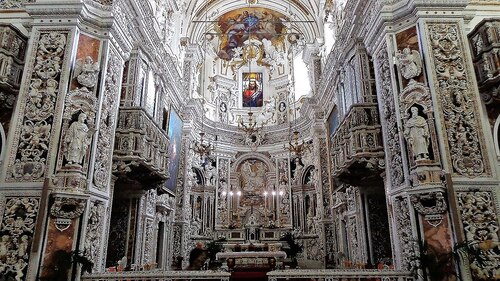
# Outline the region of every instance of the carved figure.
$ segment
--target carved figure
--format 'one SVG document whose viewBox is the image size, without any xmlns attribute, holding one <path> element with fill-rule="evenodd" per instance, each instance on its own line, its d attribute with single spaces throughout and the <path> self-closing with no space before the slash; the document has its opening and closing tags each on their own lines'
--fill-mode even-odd
<svg viewBox="0 0 500 281">
<path fill-rule="evenodd" d="M 85 123 L 87 117 L 86 113 L 81 112 L 78 117 L 78 121 L 73 122 L 70 126 L 66 134 L 65 139 L 66 146 L 65 157 L 69 164 L 81 164 L 86 153 L 91 140 L 90 136 L 94 133 L 92 129 L 91 131 Z"/>
<path fill-rule="evenodd" d="M 42 94 L 40 91 L 40 88 L 42 84 L 42 80 L 40 79 L 33 79 L 31 83 L 31 89 L 29 93 L 30 101 L 38 107 L 41 107 L 41 103 L 43 95 Z"/>
<path fill-rule="evenodd" d="M 0 243 L 0 260 L 4 260 L 7 255 L 9 251 L 10 239 L 8 235 L 3 235 L 1 240 Z"/>
<path fill-rule="evenodd" d="M 399 68 L 400 66 L 402 76 L 406 79 L 411 79 L 420 75 L 422 67 L 422 60 L 419 52 L 415 50 L 411 50 L 408 47 L 403 49 L 403 51 L 399 50 L 396 54 L 396 57 Z"/>
<path fill-rule="evenodd" d="M 404 133 L 405 137 L 410 145 L 414 156 L 416 160 L 425 159 L 429 159 L 428 151 L 429 141 L 429 128 L 427 123 L 425 119 L 418 115 L 418 107 L 411 107 L 411 118 L 406 122 L 405 127 Z"/>
<path fill-rule="evenodd" d="M 78 83 L 85 87 L 92 88 L 96 85 L 98 79 L 99 67 L 98 63 L 93 61 L 92 57 L 86 56 L 84 63 L 81 59 L 77 60 L 75 68 L 75 75 L 77 78 Z"/>
<path fill-rule="evenodd" d="M 215 167 L 210 163 L 209 163 L 205 165 L 204 170 L 205 168 L 205 173 L 206 181 L 211 185 L 215 185 L 217 175 Z"/>
<path fill-rule="evenodd" d="M 29 238 L 27 235 L 23 235 L 22 237 L 21 235 L 21 240 L 19 243 L 18 250 L 18 254 L 19 258 L 27 258 L 28 256 L 28 252 L 27 252 L 29 244 Z"/>
</svg>

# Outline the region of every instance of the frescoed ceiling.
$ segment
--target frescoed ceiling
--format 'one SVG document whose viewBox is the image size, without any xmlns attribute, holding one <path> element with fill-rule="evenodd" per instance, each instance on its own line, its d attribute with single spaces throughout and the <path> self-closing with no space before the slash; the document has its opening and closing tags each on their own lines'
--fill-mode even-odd
<svg viewBox="0 0 500 281">
<path fill-rule="evenodd" d="M 277 16 L 287 28 L 289 33 L 293 33 L 300 34 L 306 42 L 310 43 L 314 42 L 317 38 L 322 38 L 322 25 L 322 14 L 320 6 L 324 6 L 323 1 L 303 0 L 287 0 L 283 1 L 271 0 L 210 0 L 206 1 L 190 0 L 186 2 L 187 15 L 192 17 L 183 24 L 187 35 L 194 42 L 200 42 L 207 31 L 219 24 L 219 19 L 223 19 L 232 14 L 240 12 L 245 8 L 249 11 L 254 11 L 256 15 L 265 10 L 270 11 L 268 15 L 261 15 L 261 17 L 273 17 Z"/>
</svg>

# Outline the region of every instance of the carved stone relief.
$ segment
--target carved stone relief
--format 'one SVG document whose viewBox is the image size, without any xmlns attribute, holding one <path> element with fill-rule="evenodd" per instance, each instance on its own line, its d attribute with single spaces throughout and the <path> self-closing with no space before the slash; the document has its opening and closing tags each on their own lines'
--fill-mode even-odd
<svg viewBox="0 0 500 281">
<path fill-rule="evenodd" d="M 13 197 L 15 198 L 6 198 L 5 205 L 2 205 L 3 216 L 1 221 L 0 230 L 0 276 L 7 278 L 12 278 L 12 280 L 24 280 L 27 271 L 30 249 L 34 232 L 37 212 L 38 212 L 40 200 L 36 198 L 22 197 L 24 198 Z"/>
<path fill-rule="evenodd" d="M 102 258 L 101 246 L 104 228 L 103 227 L 106 219 L 106 215 L 110 215 L 106 211 L 106 209 L 103 203 L 98 201 L 92 201 L 90 204 L 90 208 L 86 228 L 86 232 L 84 250 L 84 255 L 88 257 L 93 263 L 93 268 L 96 269 L 100 263 L 100 258 Z"/>
<path fill-rule="evenodd" d="M 465 236 L 466 242 L 475 249 L 479 250 L 479 254 L 469 256 L 470 267 L 472 275 L 475 280 L 490 280 L 498 275 L 500 250 L 499 229 L 497 211 L 494 206 L 495 200 L 492 191 L 465 191 L 461 192 L 457 192 L 458 206 Z"/>
<path fill-rule="evenodd" d="M 109 184 L 109 179 L 111 172 L 112 144 L 113 144 L 118 104 L 120 86 L 123 62 L 117 51 L 111 48 L 109 54 L 109 59 L 104 82 L 104 89 L 99 128 L 94 170 L 94 184 L 97 189 L 103 191 L 107 191 Z"/>
<path fill-rule="evenodd" d="M 28 64 L 33 65 L 33 69 L 29 70 L 28 77 L 30 76 L 29 89 L 24 88 L 28 92 L 22 96 L 20 109 L 22 121 L 22 125 L 18 127 L 15 133 L 16 139 L 17 149 L 11 157 L 9 163 L 9 172 L 7 176 L 7 180 L 12 181 L 41 181 L 45 173 L 52 127 L 56 103 L 59 95 L 59 82 L 65 57 L 66 44 L 69 36 L 66 32 L 51 31 L 49 32 L 42 32 L 34 35 L 36 50 L 32 55 Z"/>
<path fill-rule="evenodd" d="M 217 202 L 216 221 L 217 219 L 216 225 L 224 226 L 228 226 L 228 210 L 227 208 L 228 204 L 227 199 L 227 195 L 229 192 L 229 159 L 219 158 L 219 168 L 218 172 L 219 176 L 219 183 L 217 195 Z"/>
<path fill-rule="evenodd" d="M 327 218 L 331 217 L 331 189 L 328 170 L 328 163 L 329 159 L 328 154 L 328 146 L 326 138 L 319 138 L 318 141 L 320 162 L 320 175 L 322 191 L 322 199 L 323 207 L 322 205 L 323 213 L 323 218 Z"/>
<path fill-rule="evenodd" d="M 418 251 L 418 245 L 416 245 L 416 239 L 413 235 L 412 225 L 410 215 L 409 202 L 407 198 L 396 198 L 393 202 L 393 215 L 395 219 L 396 235 L 398 242 L 399 249 L 401 260 L 400 268 L 404 270 L 412 270 L 418 268 L 417 257 L 419 256 Z"/>
<path fill-rule="evenodd" d="M 479 120 L 478 105 L 474 97 L 475 91 L 472 86 L 471 79 L 474 79 L 470 72 L 469 59 L 466 53 L 462 36 L 460 32 L 461 28 L 458 23 L 453 22 L 447 23 L 433 23 L 427 22 L 425 28 L 429 42 L 429 52 L 431 56 L 432 65 L 435 65 L 433 74 L 437 91 L 439 106 L 443 113 L 443 125 L 447 129 L 443 131 L 448 141 L 449 156 L 454 173 L 464 176 L 473 177 L 491 173 L 487 155 L 485 151 L 484 138 Z"/>
<path fill-rule="evenodd" d="M 27 3 L 33 2 L 36 0 L 5 0 L 1 3 L 0 4 L 0 9 L 8 9 L 23 8 L 26 2 Z"/>
<path fill-rule="evenodd" d="M 396 54 L 396 62 L 401 71 L 402 76 L 406 79 L 411 79 L 417 77 L 421 74 L 422 70 L 422 59 L 419 52 L 416 50 L 412 50 L 408 47 L 403 49 L 403 51 L 398 51 Z"/>
<path fill-rule="evenodd" d="M 432 192 L 430 193 L 415 194 L 410 196 L 410 199 L 416 211 L 423 216 L 426 221 L 430 224 L 435 227 L 441 223 L 443 219 L 443 214 L 447 212 L 447 204 L 445 200 L 444 196 L 442 192 Z"/>
<path fill-rule="evenodd" d="M 69 228 L 72 223 L 72 220 L 80 216 L 84 212 L 85 208 L 86 200 L 68 197 L 58 196 L 56 195 L 54 202 L 51 207 L 50 212 L 51 216 L 55 217 L 54 223 L 56 228 L 61 232 Z"/>
<path fill-rule="evenodd" d="M 390 65 L 388 55 L 387 46 L 385 43 L 378 52 L 374 63 L 376 71 L 375 71 L 377 78 L 377 94 L 378 92 L 380 102 L 379 107 L 383 118 L 381 121 L 384 133 L 386 146 L 386 156 L 388 176 L 391 184 L 391 188 L 398 188 L 404 181 L 404 176 L 403 165 L 399 133 L 396 113 L 395 108 L 394 96 L 392 88 Z"/>
</svg>

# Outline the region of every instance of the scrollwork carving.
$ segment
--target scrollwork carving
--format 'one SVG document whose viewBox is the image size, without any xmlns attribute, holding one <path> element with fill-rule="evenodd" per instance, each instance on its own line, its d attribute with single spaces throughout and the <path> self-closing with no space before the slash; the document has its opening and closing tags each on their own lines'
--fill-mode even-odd
<svg viewBox="0 0 500 281">
<path fill-rule="evenodd" d="M 467 243 L 478 250 L 479 255 L 469 256 L 471 272 L 473 276 L 474 280 L 488 280 L 497 274 L 499 265 L 498 258 L 500 255 L 500 243 L 498 233 L 499 228 L 498 224 L 497 215 L 494 205 L 494 198 L 492 192 L 488 191 L 465 191 L 461 192 L 457 192 L 458 206 Z"/>
<path fill-rule="evenodd" d="M 86 201 L 85 199 L 81 199 L 66 197 L 56 196 L 54 202 L 51 207 L 50 212 L 51 215 L 57 218 L 68 219 L 73 219 L 78 217 L 84 212 L 85 208 Z"/>
<path fill-rule="evenodd" d="M 380 105 L 379 107 L 383 117 L 382 126 L 384 130 L 385 140 L 387 148 L 386 150 L 386 160 L 388 163 L 388 172 L 392 188 L 399 187 L 404 180 L 404 174 L 401 153 L 401 149 L 397 119 L 395 108 L 394 96 L 392 86 L 390 64 L 387 51 L 387 46 L 385 43 L 378 52 L 374 62 L 377 78 L 377 91 L 379 94 Z"/>
<path fill-rule="evenodd" d="M 474 92 L 470 79 L 469 67 L 466 55 L 464 51 L 464 44 L 458 23 L 427 23 L 426 27 L 428 36 L 432 63 L 434 67 L 434 74 L 440 107 L 442 108 L 446 138 L 448 142 L 449 153 L 454 171 L 461 176 L 476 177 L 489 172 L 488 157 L 484 152 L 484 141 L 478 117 L 477 102 L 473 99 Z"/>
<path fill-rule="evenodd" d="M 5 205 L 1 205 L 3 214 L 0 227 L 0 231 L 3 235 L 0 238 L 0 276 L 7 278 L 11 277 L 12 279 L 21 280 L 26 273 L 31 245 L 35 227 L 36 217 L 39 207 L 40 200 L 37 198 L 27 198 L 29 197 L 19 198 L 6 198 Z"/>
<path fill-rule="evenodd" d="M 112 147 L 115 129 L 116 117 L 117 108 L 118 104 L 117 100 L 119 96 L 119 84 L 121 80 L 121 68 L 123 63 L 117 51 L 111 49 L 109 58 L 108 67 L 106 73 L 104 85 L 104 95 L 102 105 L 98 136 L 94 175 L 94 183 L 97 189 L 104 191 L 108 188 L 111 169 Z"/>
<path fill-rule="evenodd" d="M 24 180 L 39 181 L 45 173 L 45 169 L 48 156 L 48 152 L 53 120 L 54 110 L 56 104 L 58 93 L 58 86 L 63 62 L 67 39 L 68 34 L 60 32 L 52 31 L 50 32 L 40 33 L 34 54 L 34 62 L 30 85 L 28 92 L 24 96 L 24 108 L 21 109 L 22 115 L 22 124 L 19 128 L 20 132 L 17 133 L 18 139 L 17 151 L 14 157 L 14 162 L 10 166 L 10 180 Z"/>
<path fill-rule="evenodd" d="M 91 202 L 89 214 L 87 222 L 84 253 L 94 264 L 95 269 L 99 263 L 99 258 L 102 256 L 100 250 L 101 249 L 103 226 L 105 221 L 106 215 L 106 210 L 104 204 L 98 201 L 93 201 L 95 202 Z"/>
</svg>

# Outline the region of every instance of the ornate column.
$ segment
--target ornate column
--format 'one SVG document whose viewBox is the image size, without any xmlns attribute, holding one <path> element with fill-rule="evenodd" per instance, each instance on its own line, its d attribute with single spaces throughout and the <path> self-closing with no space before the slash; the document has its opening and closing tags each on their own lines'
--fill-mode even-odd
<svg viewBox="0 0 500 281">
<path fill-rule="evenodd" d="M 390 50 L 388 47 L 388 36 L 382 34 L 383 38 L 380 44 L 373 52 L 374 66 L 377 90 L 377 96 L 384 143 L 386 170 L 384 180 L 386 194 L 388 194 L 387 202 L 388 206 L 391 231 L 393 259 L 396 268 L 405 270 L 416 268 L 415 260 L 418 248 L 415 244 L 415 235 L 417 227 L 412 210 L 410 207 L 408 195 L 402 191 L 408 181 L 406 177 L 407 173 L 406 159 L 403 155 L 402 145 L 401 122 L 397 108 L 399 104 L 396 93 L 395 80 L 392 65 L 389 58 Z M 401 192 L 393 192 L 399 189 Z"/>
<path fill-rule="evenodd" d="M 196 44 L 192 44 L 189 42 L 189 38 L 181 38 L 181 45 L 185 49 L 185 53 L 183 67 L 183 78 L 185 82 L 188 89 L 189 97 L 194 98 L 202 97 L 205 91 L 204 90 L 200 92 L 200 90 L 206 88 L 206 85 L 201 85 L 199 79 L 201 68 L 199 67 L 202 62 L 202 51 L 200 46 Z"/>
<path fill-rule="evenodd" d="M 316 92 L 322 75 L 321 62 L 320 47 L 315 44 L 307 44 L 304 49 L 303 54 L 303 59 L 306 64 L 308 68 L 308 72 L 312 92 Z"/>
<path fill-rule="evenodd" d="M 463 278 L 484 279 L 494 275 L 494 269 L 498 264 L 493 258 L 499 252 L 497 211 L 493 199 L 498 189 L 498 177 L 490 155 L 494 155 L 494 149 L 487 140 L 491 138 L 475 80 L 463 20 L 457 16 L 456 10 L 465 7 L 464 2 L 447 3 L 443 3 L 439 17 L 420 6 L 413 22 L 407 23 L 385 35 L 373 52 L 376 72 L 379 109 L 381 113 L 386 155 L 386 189 L 390 196 L 395 253 L 400 252 L 401 256 L 395 256 L 396 266 L 403 269 L 410 267 L 423 269 L 430 278 L 432 273 L 428 264 L 416 264 L 417 257 L 424 256 L 441 262 L 452 254 L 454 244 L 464 240 L 473 248 L 483 247 L 479 255 L 465 255 L 464 263 L 471 263 L 462 268 Z M 420 247 L 420 251 L 415 251 L 416 232 L 426 241 Z M 450 263 L 440 270 L 453 274 L 454 266 Z M 481 220 L 472 220 L 473 214 L 481 214 Z M 456 237 L 452 236 L 452 225 L 456 232 Z M 474 205 L 481 204 L 481 211 Z M 489 261 L 482 264 L 479 260 Z"/>
<path fill-rule="evenodd" d="M 94 262 L 94 270 L 101 270 L 104 257 L 106 218 L 109 213 L 109 199 L 111 195 L 111 158 L 123 60 L 118 49 L 110 43 L 111 14 L 108 7 L 98 4 L 94 8 L 102 9 L 99 15 L 88 16 L 89 6 L 78 1 L 67 1 L 63 4 L 49 1 L 26 4 L 26 11 L 34 19 L 18 101 L 16 105 L 16 114 L 12 120 L 13 129 L 9 137 L 9 150 L 0 178 L 2 185 L 10 187 L 28 186 L 43 196 L 31 198 L 27 193 L 17 203 L 13 202 L 10 211 L 13 216 L 12 227 L 22 222 L 27 225 L 19 237 L 19 242 L 26 253 L 21 259 L 17 259 L 15 278 L 22 278 L 21 273 L 29 280 L 35 279 L 36 268 L 41 267 L 40 277 L 53 278 L 70 274 L 70 270 L 60 266 L 63 260 L 78 252 Z M 98 29 L 88 21 L 98 21 L 103 24 Z M 16 208 L 30 210 L 21 216 Z M 16 237 L 12 237 L 10 242 L 15 243 Z"/>
<path fill-rule="evenodd" d="M 435 112 L 435 123 L 439 139 L 446 140 L 439 145 L 439 155 L 446 173 L 446 180 L 443 186 L 448 195 L 450 204 L 457 206 L 452 221 L 457 232 L 457 242 L 465 241 L 470 248 L 479 249 L 479 253 L 465 255 L 462 271 L 463 276 L 472 276 L 472 279 L 481 280 L 498 277 L 498 255 L 500 251 L 500 242 L 498 238 L 498 205 L 493 198 L 498 197 L 498 175 L 491 155 L 496 155 L 491 144 L 492 137 L 488 128 L 487 118 L 480 103 L 480 96 L 474 74 L 474 69 L 462 19 L 452 17 L 452 12 L 444 12 L 450 15 L 447 19 L 420 17 L 417 27 L 421 35 L 421 41 L 426 51 L 424 58 L 427 66 L 425 70 L 428 76 L 428 82 Z M 435 209 L 424 208 L 421 212 L 418 204 L 414 206 L 430 224 L 426 211 L 432 215 L 442 209 L 446 212 L 448 207 L 442 193 L 438 192 L 432 194 L 432 200 L 436 200 Z M 486 179 L 489 183 L 480 183 Z"/>
</svg>

